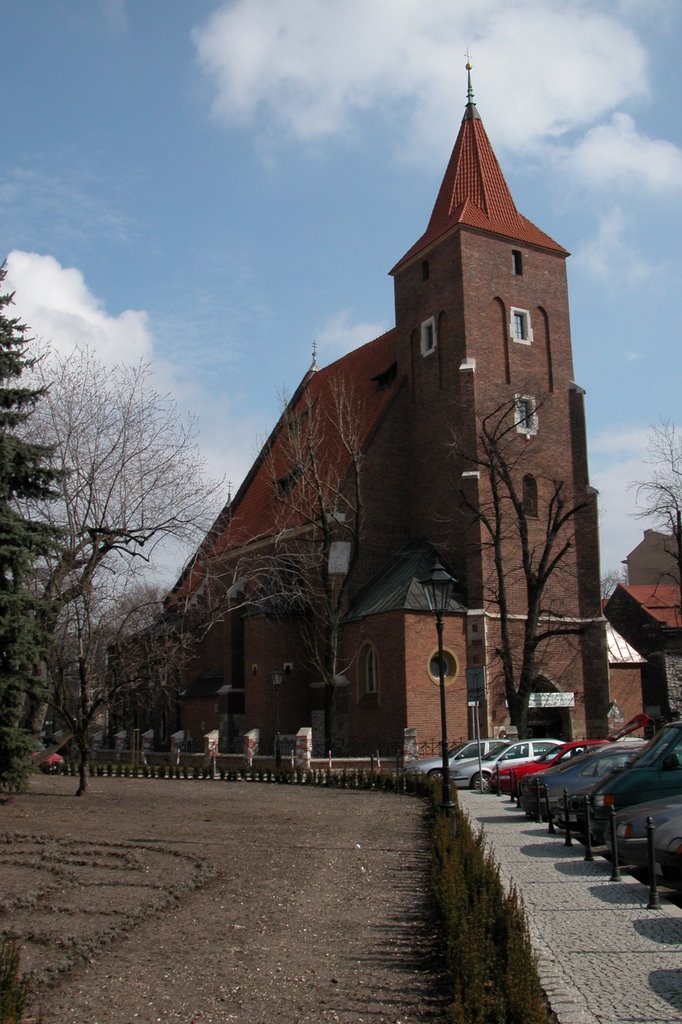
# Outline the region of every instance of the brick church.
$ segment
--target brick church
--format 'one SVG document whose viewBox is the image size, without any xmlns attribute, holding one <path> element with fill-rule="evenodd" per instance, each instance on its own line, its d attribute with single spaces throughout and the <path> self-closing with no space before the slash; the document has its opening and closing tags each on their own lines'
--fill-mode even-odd
<svg viewBox="0 0 682 1024">
<path fill-rule="evenodd" d="M 209 730 L 219 730 L 221 751 L 240 751 L 245 732 L 258 729 L 261 753 L 271 753 L 276 733 L 286 740 L 308 725 L 319 753 L 331 742 L 335 754 L 394 753 L 402 748 L 407 729 L 424 746 L 441 737 L 436 623 L 421 586 L 437 558 L 456 581 L 442 632 L 449 740 L 472 736 L 474 712 L 467 691 L 467 670 L 484 669 L 486 688 L 479 709 L 481 735 L 524 733 L 569 738 L 604 734 L 608 701 L 608 662 L 600 602 L 597 499 L 589 483 L 583 390 L 574 382 L 564 248 L 518 212 L 474 103 L 470 71 L 464 117 L 426 230 L 393 267 L 396 327 L 324 368 L 311 365 L 236 495 L 229 501 L 168 599 L 196 631 L 196 649 L 182 680 L 183 728 L 197 750 Z M 524 690 L 520 719 L 514 691 Z"/>
</svg>

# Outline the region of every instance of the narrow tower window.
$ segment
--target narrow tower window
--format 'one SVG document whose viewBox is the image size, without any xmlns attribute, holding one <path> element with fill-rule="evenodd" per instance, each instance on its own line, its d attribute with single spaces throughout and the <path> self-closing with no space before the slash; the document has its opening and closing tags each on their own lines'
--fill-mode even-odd
<svg viewBox="0 0 682 1024">
<path fill-rule="evenodd" d="M 421 352 L 422 356 L 426 356 L 430 354 L 435 350 L 436 344 L 436 327 L 435 318 L 432 317 L 422 323 L 421 328 Z"/>
<path fill-rule="evenodd" d="M 523 480 L 523 505 L 526 516 L 530 518 L 538 518 L 538 497 L 537 482 L 534 476 L 527 474 Z"/>
<path fill-rule="evenodd" d="M 429 261 L 427 260 L 423 260 L 421 265 L 422 271 L 422 280 L 425 281 L 429 279 L 430 274 Z"/>
<path fill-rule="evenodd" d="M 521 276 L 523 274 L 522 253 L 518 250 L 512 250 L 512 270 L 513 274 Z"/>
<path fill-rule="evenodd" d="M 537 433 L 538 426 L 538 422 L 535 399 L 531 396 L 525 395 L 517 395 L 515 399 L 515 419 L 518 432 L 530 435 Z"/>
</svg>

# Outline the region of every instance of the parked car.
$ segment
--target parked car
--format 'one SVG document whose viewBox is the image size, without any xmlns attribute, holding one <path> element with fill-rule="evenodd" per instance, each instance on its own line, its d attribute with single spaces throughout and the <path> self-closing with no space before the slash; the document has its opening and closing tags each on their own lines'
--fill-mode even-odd
<svg viewBox="0 0 682 1024">
<path fill-rule="evenodd" d="M 567 790 L 569 797 L 577 797 L 590 791 L 596 783 L 615 770 L 625 765 L 644 745 L 644 740 L 625 739 L 598 747 L 573 758 L 564 763 L 529 776 L 521 781 L 520 805 L 528 817 L 535 816 L 537 805 L 537 788 L 539 784 L 547 793 L 552 817 L 563 826 L 563 791 Z M 546 799 L 541 803 L 543 818 L 545 817 Z"/>
<path fill-rule="evenodd" d="M 647 835 L 647 822 L 650 817 L 656 829 L 655 836 L 659 836 L 661 826 L 675 817 L 682 815 L 682 797 L 665 798 L 628 807 L 615 814 L 616 830 L 616 838 L 619 863 L 639 868 L 646 868 L 648 864 Z M 609 855 L 613 857 L 610 826 L 610 821 L 603 838 Z"/>
<path fill-rule="evenodd" d="M 31 755 L 31 760 L 33 764 L 39 767 L 45 773 L 54 773 L 64 762 L 64 758 L 56 752 L 50 752 L 43 749 L 34 751 Z"/>
<path fill-rule="evenodd" d="M 449 766 L 451 773 L 455 764 L 463 759 L 477 758 L 479 742 L 482 757 L 510 745 L 508 740 L 493 738 L 485 738 L 478 741 L 466 741 L 458 744 L 449 750 Z M 417 759 L 404 765 L 404 772 L 430 775 L 435 777 L 442 775 L 442 756 L 438 754 L 430 757 Z"/>
<path fill-rule="evenodd" d="M 619 809 L 667 797 L 682 796 L 682 720 L 667 724 L 620 772 L 604 780 L 591 791 L 592 812 L 591 816 L 592 826 L 591 831 L 595 842 L 602 842 L 607 825 L 610 808 Z"/>
<path fill-rule="evenodd" d="M 500 751 L 492 753 L 481 759 L 481 770 L 480 772 L 478 758 L 459 761 L 451 773 L 451 781 L 459 788 L 481 789 L 484 793 L 491 789 L 493 771 L 497 766 L 508 767 L 524 763 L 534 759 L 551 749 L 555 750 L 563 745 L 563 741 L 551 738 L 518 741 L 509 744 Z"/>
<path fill-rule="evenodd" d="M 668 821 L 656 827 L 654 834 L 654 853 L 657 878 L 667 886 L 676 889 L 682 889 L 682 808 L 681 811 L 668 819 Z"/>
<path fill-rule="evenodd" d="M 566 742 L 558 749 L 552 748 L 535 760 L 515 767 L 505 765 L 500 762 L 493 773 L 493 788 L 499 788 L 500 793 L 511 793 L 512 772 L 514 773 L 518 784 L 526 776 L 563 763 L 574 757 L 578 756 L 591 747 L 606 745 L 609 741 L 605 739 L 595 740 L 578 740 Z"/>
</svg>

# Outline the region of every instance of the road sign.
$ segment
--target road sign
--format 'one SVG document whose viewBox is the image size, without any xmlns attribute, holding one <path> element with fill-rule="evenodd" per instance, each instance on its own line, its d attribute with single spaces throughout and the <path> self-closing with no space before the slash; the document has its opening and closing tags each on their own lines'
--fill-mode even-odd
<svg viewBox="0 0 682 1024">
<path fill-rule="evenodd" d="M 467 668 L 466 672 L 467 686 L 467 700 L 471 702 L 479 702 L 485 700 L 486 694 L 486 668 L 482 667 Z"/>
</svg>

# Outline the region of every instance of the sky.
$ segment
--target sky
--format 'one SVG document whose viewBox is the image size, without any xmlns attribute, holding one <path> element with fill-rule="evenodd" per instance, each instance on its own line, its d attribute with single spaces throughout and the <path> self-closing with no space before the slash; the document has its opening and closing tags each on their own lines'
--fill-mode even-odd
<svg viewBox="0 0 682 1024">
<path fill-rule="evenodd" d="M 586 392 L 591 481 L 600 493 L 602 570 L 615 569 L 643 536 L 632 484 L 650 473 L 642 462 L 651 426 L 679 419 L 682 238 L 682 4 L 673 0 L 179 0 L 1 0 L 0 73 L 5 141 L 0 154 L 0 258 L 5 258 L 17 311 L 35 335 L 65 352 L 75 344 L 91 346 L 106 363 L 149 361 L 156 386 L 174 395 L 181 410 L 195 413 L 207 469 L 234 493 L 290 394 L 310 366 L 314 341 L 322 365 L 394 326 L 391 267 L 424 232 L 466 103 L 466 52 L 470 52 L 476 104 L 519 211 L 567 248 L 575 379 Z"/>
</svg>

